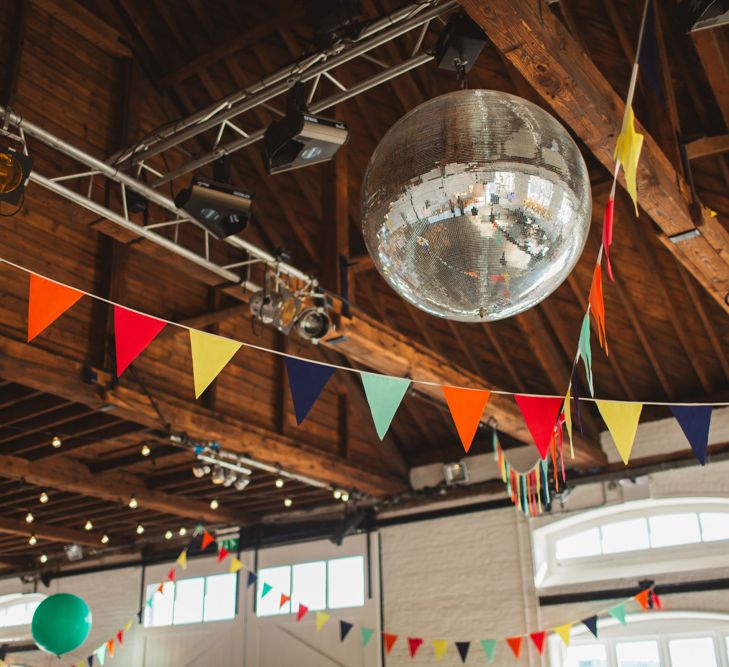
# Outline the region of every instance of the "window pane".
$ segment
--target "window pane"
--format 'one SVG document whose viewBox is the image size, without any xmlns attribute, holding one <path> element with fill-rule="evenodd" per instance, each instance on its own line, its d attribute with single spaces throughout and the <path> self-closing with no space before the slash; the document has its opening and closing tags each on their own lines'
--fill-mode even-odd
<svg viewBox="0 0 729 667">
<path fill-rule="evenodd" d="M 16 626 L 25 624 L 27 622 L 26 617 L 26 603 L 16 603 L 6 608 L 6 615 L 5 622 L 7 626 Z"/>
<path fill-rule="evenodd" d="M 563 667 L 607 667 L 606 647 L 600 643 L 580 646 L 572 646 L 564 649 L 564 658 Z"/>
<path fill-rule="evenodd" d="M 282 567 L 266 568 L 259 571 L 257 583 L 257 616 L 266 616 L 289 613 L 290 603 L 288 603 L 281 609 L 279 609 L 280 596 L 281 592 L 290 595 L 291 589 L 291 566 L 280 566 Z M 269 584 L 273 589 L 262 599 L 263 585 L 265 583 Z"/>
<path fill-rule="evenodd" d="M 175 584 L 170 582 L 165 584 L 164 589 L 164 594 L 156 594 L 159 584 L 151 584 L 147 586 L 146 600 L 152 599 L 152 605 L 145 605 L 145 617 L 144 621 L 145 627 L 155 627 L 171 625 L 172 623 L 175 588 Z"/>
<path fill-rule="evenodd" d="M 684 513 L 649 517 L 651 547 L 656 548 L 701 542 L 701 537 L 697 515 L 693 513 Z"/>
<path fill-rule="evenodd" d="M 600 532 L 598 528 L 592 528 L 558 540 L 556 542 L 556 558 L 560 560 L 583 557 L 598 555 L 601 553 Z"/>
<path fill-rule="evenodd" d="M 214 621 L 231 619 L 235 617 L 236 611 L 237 576 L 235 573 L 217 575 L 206 577 L 204 607 L 204 621 Z"/>
<path fill-rule="evenodd" d="M 328 608 L 336 608 L 362 606 L 364 602 L 364 558 L 360 556 L 337 559 L 328 561 Z"/>
<path fill-rule="evenodd" d="M 617 663 L 618 667 L 660 667 L 658 643 L 655 641 L 642 641 L 640 642 L 620 643 L 616 644 L 616 649 Z"/>
<path fill-rule="evenodd" d="M 669 648 L 672 667 L 696 667 L 699 665 L 702 667 L 717 667 L 717 659 L 713 639 L 709 637 L 703 638 L 690 638 L 673 640 L 669 641 Z"/>
<path fill-rule="evenodd" d="M 198 623 L 202 621 L 203 611 L 204 577 L 195 578 L 177 581 L 176 586 L 174 605 L 173 624 L 177 625 L 191 623 Z"/>
<path fill-rule="evenodd" d="M 645 518 L 638 518 L 605 525 L 601 528 L 602 538 L 602 548 L 603 554 L 607 554 L 638 550 L 649 548 L 648 526 Z"/>
<path fill-rule="evenodd" d="M 729 513 L 701 513 L 700 515 L 703 541 L 712 541 L 729 539 Z"/>
<path fill-rule="evenodd" d="M 299 603 L 303 604 L 311 610 L 321 610 L 326 608 L 326 563 L 322 561 L 294 565 L 292 569 L 293 591 L 291 606 L 291 611 L 298 611 Z"/>
</svg>

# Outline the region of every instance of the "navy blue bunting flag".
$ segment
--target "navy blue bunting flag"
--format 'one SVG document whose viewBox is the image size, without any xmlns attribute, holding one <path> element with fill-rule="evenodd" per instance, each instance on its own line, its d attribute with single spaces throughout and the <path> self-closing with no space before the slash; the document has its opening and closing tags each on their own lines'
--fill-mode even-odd
<svg viewBox="0 0 729 667">
<path fill-rule="evenodd" d="M 593 615 L 593 616 L 583 619 L 582 622 L 590 631 L 597 639 L 598 633 L 597 627 L 598 619 L 597 615 Z"/>
<path fill-rule="evenodd" d="M 251 585 L 256 583 L 258 578 L 256 574 L 253 572 L 248 571 L 248 577 L 247 586 L 251 586 Z"/>
<path fill-rule="evenodd" d="M 454 642 L 462 662 L 465 663 L 467 658 L 470 647 L 471 642 L 470 641 L 466 642 Z"/>
<path fill-rule="evenodd" d="M 571 395 L 574 401 L 574 417 L 573 421 L 577 424 L 581 434 L 584 434 L 580 409 L 580 398 L 581 394 L 577 368 L 577 364 L 575 364 L 573 368 L 571 380 Z"/>
<path fill-rule="evenodd" d="M 695 405 L 697 406 L 671 406 L 670 408 L 673 415 L 679 424 L 695 455 L 702 465 L 706 464 L 707 453 L 708 449 L 708 441 L 712 410 L 712 406 Z"/>
<path fill-rule="evenodd" d="M 353 624 L 342 620 L 340 620 L 340 642 L 343 642 L 353 627 Z"/>
<path fill-rule="evenodd" d="M 285 359 L 290 390 L 292 397 L 297 424 L 301 424 L 305 418 L 334 372 L 334 368 L 324 365 L 289 357 Z"/>
<path fill-rule="evenodd" d="M 88 656 L 87 659 L 88 667 L 93 667 L 94 656 L 93 655 Z"/>
</svg>

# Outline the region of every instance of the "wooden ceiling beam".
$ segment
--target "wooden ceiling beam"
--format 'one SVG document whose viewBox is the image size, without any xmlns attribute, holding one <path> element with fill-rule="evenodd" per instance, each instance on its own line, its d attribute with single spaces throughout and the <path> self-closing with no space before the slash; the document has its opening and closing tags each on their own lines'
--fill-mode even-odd
<svg viewBox="0 0 729 667">
<path fill-rule="evenodd" d="M 551 12 L 542 10 L 541 3 L 514 2 L 510 0 L 495 0 L 485 3 L 478 0 L 459 0 L 465 10 L 479 24 L 506 59 L 510 61 L 534 89 L 587 146 L 599 162 L 612 172 L 615 140 L 619 133 L 625 108 L 624 102 L 570 34 Z M 664 242 L 666 246 L 697 279 L 725 311 L 729 313 L 729 303 L 724 300 L 729 290 L 729 232 L 700 204 L 696 205 L 697 227 L 689 209 L 689 189 L 654 139 L 640 124 L 635 128 L 646 136 L 638 169 L 638 189 L 640 205 L 660 229 L 664 238 L 698 229 L 699 235 L 679 243 Z"/>
<path fill-rule="evenodd" d="M 82 531 L 35 522 L 31 523 L 22 520 L 0 517 L 0 533 L 30 538 L 33 534 L 37 539 L 66 544 L 75 544 L 95 548 L 101 548 L 101 534 L 93 531 Z"/>
<path fill-rule="evenodd" d="M 723 28 L 697 31 L 691 33 L 692 40 L 707 77 L 727 129 L 729 129 L 729 41 Z"/>
<path fill-rule="evenodd" d="M 729 134 L 722 135 L 702 137 L 693 141 L 689 142 L 685 145 L 687 155 L 690 160 L 698 159 L 700 158 L 729 152 Z"/>
</svg>

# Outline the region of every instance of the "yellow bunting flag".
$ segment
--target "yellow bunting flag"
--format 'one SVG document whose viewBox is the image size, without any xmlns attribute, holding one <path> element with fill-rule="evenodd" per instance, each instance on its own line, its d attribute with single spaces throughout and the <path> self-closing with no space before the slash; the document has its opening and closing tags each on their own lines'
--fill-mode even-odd
<svg viewBox="0 0 729 667">
<path fill-rule="evenodd" d="M 627 107 L 624 115 L 622 128 L 617 140 L 614 157 L 620 161 L 625 176 L 626 188 L 633 202 L 638 216 L 637 193 L 637 168 L 643 143 L 644 136 L 635 131 L 635 119 L 632 107 Z"/>
<path fill-rule="evenodd" d="M 570 455 L 573 460 L 574 458 L 574 453 L 572 429 L 571 402 L 571 387 L 569 387 L 564 400 L 564 409 L 563 407 L 565 423 L 570 444 Z"/>
<path fill-rule="evenodd" d="M 627 465 L 630 457 L 643 405 L 642 403 L 595 400 L 596 404 L 603 419 L 614 441 L 623 462 Z"/>
<path fill-rule="evenodd" d="M 321 631 L 321 630 L 332 617 L 324 612 L 318 611 L 316 613 L 316 628 L 317 632 Z"/>
<path fill-rule="evenodd" d="M 242 343 L 230 339 L 196 330 L 190 328 L 189 333 L 192 358 L 195 395 L 197 399 L 219 374 L 240 348 Z"/>
<path fill-rule="evenodd" d="M 229 573 L 233 573 L 237 572 L 242 569 L 243 566 L 241 561 L 235 556 L 231 558 L 229 569 Z"/>
<path fill-rule="evenodd" d="M 431 644 L 432 644 L 436 661 L 440 661 L 444 656 L 447 650 L 448 643 L 447 640 L 432 640 Z"/>
<path fill-rule="evenodd" d="M 553 630 L 557 635 L 559 635 L 565 645 L 568 646 L 570 645 L 570 633 L 572 625 L 570 622 L 566 624 L 554 627 Z"/>
<path fill-rule="evenodd" d="M 129 618 L 124 627 L 124 633 L 128 633 L 132 627 L 134 620 L 133 616 Z"/>
<path fill-rule="evenodd" d="M 180 553 L 176 561 L 177 565 L 179 565 L 184 571 L 187 566 L 187 550 L 185 547 Z"/>
</svg>

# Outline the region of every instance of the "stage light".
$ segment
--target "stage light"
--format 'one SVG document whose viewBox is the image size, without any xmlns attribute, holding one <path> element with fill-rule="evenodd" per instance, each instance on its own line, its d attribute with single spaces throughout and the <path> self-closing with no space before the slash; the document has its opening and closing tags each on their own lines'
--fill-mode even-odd
<svg viewBox="0 0 729 667">
<path fill-rule="evenodd" d="M 245 489 L 250 483 L 250 478 L 246 476 L 242 476 L 235 482 L 234 487 L 236 490 L 241 491 Z"/>
<path fill-rule="evenodd" d="M 441 69 L 456 71 L 459 77 L 464 77 L 473 66 L 478 58 L 487 41 L 485 34 L 478 24 L 465 14 L 460 13 L 451 15 L 440 35 L 434 51 L 436 64 Z"/>
<path fill-rule="evenodd" d="M 451 485 L 464 484 L 468 482 L 470 478 L 468 468 L 464 462 L 453 463 L 445 464 L 443 467 L 444 478 L 447 485 Z"/>
<path fill-rule="evenodd" d="M 226 478 L 226 474 L 224 469 L 220 465 L 216 465 L 212 467 L 211 480 L 215 485 L 223 484 Z"/>
<path fill-rule="evenodd" d="M 197 478 L 201 478 L 210 473 L 211 469 L 208 465 L 201 463 L 195 463 L 192 468 L 193 475 Z"/>
<path fill-rule="evenodd" d="M 346 503 L 349 501 L 350 497 L 349 493 L 347 492 L 343 492 L 341 496 L 341 500 Z"/>
<path fill-rule="evenodd" d="M 231 471 L 226 473 L 223 483 L 223 487 L 229 487 L 233 485 L 237 481 L 238 477 L 234 472 Z"/>
<path fill-rule="evenodd" d="M 216 237 L 220 239 L 236 234 L 244 230 L 247 225 L 252 213 L 254 195 L 228 184 L 194 178 L 189 188 L 180 192 L 175 199 L 175 205 L 184 210 L 194 218 L 208 231 Z"/>
<path fill-rule="evenodd" d="M 46 554 L 41 554 L 40 558 L 39 556 L 39 561 L 43 564 L 47 563 L 48 559 L 48 558 Z"/>
<path fill-rule="evenodd" d="M 28 156 L 9 148 L 0 150 L 0 202 L 3 201 L 16 205 L 20 202 L 22 196 L 30 175 L 33 160 Z"/>
<path fill-rule="evenodd" d="M 263 161 L 268 174 L 274 174 L 330 160 L 341 146 L 346 143 L 349 137 L 349 132 L 345 123 L 313 115 L 306 110 L 306 89 L 301 82 L 295 84 L 289 93 L 287 101 L 287 113 L 285 117 L 271 124 L 265 132 L 263 140 Z"/>
<path fill-rule="evenodd" d="M 142 447 L 141 452 L 142 456 L 147 457 L 151 454 L 151 450 L 149 446 L 145 443 Z"/>
<path fill-rule="evenodd" d="M 52 442 L 51 441 L 52 447 L 57 449 L 61 447 L 62 446 L 62 442 L 61 438 L 57 435 L 53 435 Z"/>
<path fill-rule="evenodd" d="M 729 23 L 729 0 L 686 0 L 679 5 L 679 14 L 684 24 L 688 26 L 689 31 L 693 32 L 706 29 L 715 28 Z"/>
<path fill-rule="evenodd" d="M 183 527 L 182 526 L 179 530 L 178 535 L 184 537 L 187 533 L 187 529 Z"/>
<path fill-rule="evenodd" d="M 335 489 L 333 492 L 333 498 L 337 500 L 341 499 L 342 493 L 342 491 L 338 489 Z"/>
<path fill-rule="evenodd" d="M 108 544 L 110 540 L 109 536 L 107 534 L 103 534 L 101 538 L 101 543 L 104 544 Z"/>
<path fill-rule="evenodd" d="M 37 543 L 37 539 L 35 535 L 33 534 L 31 534 L 28 541 L 29 545 L 33 546 Z"/>
<path fill-rule="evenodd" d="M 47 493 L 44 491 L 45 492 L 41 492 L 39 499 L 39 500 L 41 504 L 45 504 L 49 501 L 49 497 Z"/>
<path fill-rule="evenodd" d="M 216 499 L 212 499 L 210 502 L 210 508 L 213 510 L 217 510 L 219 507 L 219 501 Z"/>
<path fill-rule="evenodd" d="M 136 533 L 140 535 L 144 533 L 145 530 L 143 525 L 141 523 L 137 525 L 136 529 Z"/>
<path fill-rule="evenodd" d="M 173 535 L 173 533 L 171 530 L 167 530 L 164 535 L 165 539 L 168 540 L 172 539 Z"/>
<path fill-rule="evenodd" d="M 275 487 L 281 489 L 279 488 L 283 488 L 285 481 L 280 477 L 275 480 Z"/>
<path fill-rule="evenodd" d="M 332 322 L 327 310 L 323 307 L 311 307 L 303 309 L 295 324 L 296 333 L 303 339 L 316 342 L 325 336 L 330 330 L 332 326 Z"/>
<path fill-rule="evenodd" d="M 130 509 L 136 509 L 138 506 L 138 502 L 135 497 L 136 496 L 132 495 L 129 501 L 128 506 Z"/>
<path fill-rule="evenodd" d="M 77 544 L 68 544 L 64 546 L 64 551 L 68 560 L 72 562 L 76 562 L 82 560 L 84 555 L 83 549 L 81 545 Z"/>
<path fill-rule="evenodd" d="M 273 292 L 267 289 L 261 290 L 252 295 L 250 303 L 250 308 L 253 315 L 265 324 L 270 324 L 283 333 L 288 334 L 294 325 L 301 309 L 301 302 L 291 291 L 284 287 L 280 287 Z"/>
<path fill-rule="evenodd" d="M 284 499 L 284 506 L 287 508 L 291 507 L 292 503 L 293 503 L 292 499 L 287 497 L 287 498 Z"/>
<path fill-rule="evenodd" d="M 26 523 L 30 523 L 29 524 L 34 522 L 34 515 L 30 512 L 29 511 L 26 515 L 25 519 Z"/>
<path fill-rule="evenodd" d="M 93 528 L 93 524 L 91 520 L 87 520 L 84 526 L 84 529 L 87 531 L 91 531 Z"/>
</svg>

